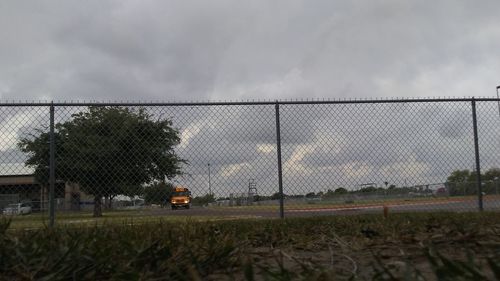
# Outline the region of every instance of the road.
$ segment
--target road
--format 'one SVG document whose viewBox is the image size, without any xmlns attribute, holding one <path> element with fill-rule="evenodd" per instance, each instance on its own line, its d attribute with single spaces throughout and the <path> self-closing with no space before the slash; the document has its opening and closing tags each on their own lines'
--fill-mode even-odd
<svg viewBox="0 0 500 281">
<path fill-rule="evenodd" d="M 238 207 L 232 208 L 228 207 L 222 208 L 214 208 L 194 207 L 188 210 L 180 209 L 181 210 L 159 209 L 152 212 L 158 215 L 177 216 L 194 216 L 233 217 L 253 217 L 257 218 L 262 217 L 268 218 L 279 217 L 279 212 L 277 208 L 263 208 L 260 206 L 250 207 Z M 442 200 L 405 202 L 385 204 L 389 209 L 389 212 L 418 212 L 441 211 L 466 212 L 478 211 L 478 204 L 476 200 L 468 199 L 458 199 L 456 200 L 450 199 L 445 201 Z M 311 205 L 285 205 L 285 217 L 298 217 L 324 215 L 341 215 L 383 212 L 384 202 L 367 205 L 346 205 L 331 207 L 311 207 Z M 500 200 L 484 200 L 483 205 L 485 211 L 500 211 Z"/>
</svg>

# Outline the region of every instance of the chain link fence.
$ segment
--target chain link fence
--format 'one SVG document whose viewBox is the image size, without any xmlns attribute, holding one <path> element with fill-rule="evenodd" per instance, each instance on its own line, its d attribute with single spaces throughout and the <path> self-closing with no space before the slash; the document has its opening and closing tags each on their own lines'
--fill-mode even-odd
<svg viewBox="0 0 500 281">
<path fill-rule="evenodd" d="M 157 104 L 105 103 L 42 103 L 0 104 L 0 207 L 5 215 L 29 213 L 52 219 L 77 214 L 111 214 L 124 217 L 140 214 L 144 216 L 216 216 L 237 215 L 275 217 L 280 216 L 338 214 L 380 211 L 385 207 L 395 211 L 461 211 L 498 210 L 500 206 L 500 121 L 497 99 L 472 99 L 433 99 L 399 100 L 254 102 Z"/>
</svg>

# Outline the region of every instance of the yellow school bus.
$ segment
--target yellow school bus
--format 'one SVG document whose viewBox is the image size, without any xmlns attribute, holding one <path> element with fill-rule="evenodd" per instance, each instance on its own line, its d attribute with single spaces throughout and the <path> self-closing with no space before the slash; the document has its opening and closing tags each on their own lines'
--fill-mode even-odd
<svg viewBox="0 0 500 281">
<path fill-rule="evenodd" d="M 189 188 L 181 187 L 175 187 L 171 196 L 170 201 L 171 206 L 172 210 L 174 210 L 181 207 L 186 207 L 184 208 L 188 209 L 191 207 L 191 199 L 192 201 L 191 192 L 187 189 Z"/>
</svg>

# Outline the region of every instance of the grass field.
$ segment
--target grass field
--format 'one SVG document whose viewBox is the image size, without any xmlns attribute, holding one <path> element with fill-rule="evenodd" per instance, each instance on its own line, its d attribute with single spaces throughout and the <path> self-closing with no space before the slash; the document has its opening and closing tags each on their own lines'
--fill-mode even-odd
<svg viewBox="0 0 500 281">
<path fill-rule="evenodd" d="M 470 201 L 473 205 L 477 204 L 477 196 L 456 196 L 452 197 L 425 197 L 403 198 L 390 198 L 370 199 L 357 199 L 350 202 L 341 202 L 333 200 L 309 201 L 305 200 L 301 201 L 285 201 L 284 209 L 315 209 L 324 208 L 365 207 L 363 206 L 401 205 L 419 203 L 431 203 L 464 202 Z M 261 205 L 257 202 L 249 206 L 227 206 L 213 207 L 220 209 L 243 209 L 279 210 L 278 200 L 273 205 L 265 204 Z M 483 201 L 498 201 L 500 206 L 500 196 L 489 195 L 483 197 Z"/>
<path fill-rule="evenodd" d="M 178 210 L 170 213 L 169 209 L 153 208 L 148 208 L 132 210 L 119 210 L 105 211 L 103 217 L 99 218 L 93 218 L 91 211 L 71 212 L 56 212 L 56 224 L 61 225 L 86 225 L 120 223 L 118 224 L 142 223 L 155 222 L 160 218 L 166 221 L 184 221 L 188 219 L 195 221 L 203 221 L 229 219 L 255 218 L 260 217 L 279 217 L 279 207 L 276 203 L 275 205 L 262 205 L 223 207 L 216 206 L 205 208 L 196 207 L 199 209 L 189 211 L 183 210 Z M 403 206 L 419 204 L 442 204 L 441 208 L 448 203 L 452 203 L 461 202 L 469 204 L 470 210 L 474 210 L 477 203 L 477 198 L 473 196 L 466 196 L 464 197 L 455 197 L 392 199 L 376 200 L 359 200 L 350 203 L 330 201 L 317 201 L 309 202 L 305 201 L 293 202 L 287 202 L 285 205 L 285 212 L 302 211 L 327 210 L 343 210 L 362 209 L 368 207 L 373 207 L 372 211 L 382 213 L 382 206 L 386 206 L 392 211 L 392 207 L 397 206 Z M 24 216 L 13 216 L 10 228 L 25 229 L 31 229 L 42 228 L 47 225 L 49 220 L 47 212 L 42 213 L 35 213 Z M 485 202 L 492 201 L 496 202 L 499 198 L 492 196 L 485 196 Z"/>
<path fill-rule="evenodd" d="M 194 218 L 174 218 L 168 219 L 157 217 L 147 221 L 118 223 L 112 220 L 72 225 L 68 224 L 53 229 L 21 230 L 4 218 L 0 220 L 0 280 L 84 280 L 88 279 L 151 280 L 351 280 L 491 280 L 500 279 L 500 218 L 499 213 L 451 213 L 391 214 L 386 218 L 381 215 L 370 215 L 280 219 L 213 220 L 205 221 Z"/>
<path fill-rule="evenodd" d="M 179 216 L 152 216 L 149 210 L 140 211 L 134 210 L 128 211 L 108 211 L 103 213 L 103 217 L 98 218 L 94 218 L 92 212 L 60 212 L 56 213 L 56 224 L 62 226 L 78 226 L 85 225 L 89 226 L 115 224 L 138 224 L 152 222 L 156 222 L 160 219 L 173 222 L 190 220 L 193 221 L 217 219 L 221 219 L 223 217 L 207 216 L 191 216 L 187 217 Z M 7 219 L 11 220 L 10 229 L 36 229 L 46 227 L 49 223 L 49 218 L 47 213 L 34 213 L 29 215 L 21 216 L 4 217 L 4 220 Z"/>
</svg>

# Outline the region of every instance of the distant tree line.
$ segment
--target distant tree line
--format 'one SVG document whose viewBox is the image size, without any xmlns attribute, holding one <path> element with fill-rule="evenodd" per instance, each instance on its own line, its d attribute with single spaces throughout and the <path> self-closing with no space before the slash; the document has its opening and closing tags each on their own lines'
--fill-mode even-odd
<svg viewBox="0 0 500 281">
<path fill-rule="evenodd" d="M 309 199 L 315 198 L 332 199 L 347 195 L 375 194 L 386 195 L 393 195 L 414 193 L 417 194 L 431 194 L 435 191 L 428 185 L 401 187 L 385 182 L 385 187 L 367 186 L 361 188 L 350 190 L 343 187 L 316 192 L 309 192 L 305 194 L 284 194 L 284 198 L 291 199 L 298 199 L 302 198 Z M 455 170 L 448 176 L 445 185 L 448 196 L 477 195 L 476 172 L 468 170 Z M 138 190 L 132 188 L 129 192 L 144 198 L 146 204 L 163 204 L 166 199 L 170 198 L 174 186 L 168 183 L 161 182 L 147 187 L 142 187 Z M 500 168 L 491 168 L 481 175 L 483 184 L 483 192 L 490 194 L 498 193 L 500 182 Z M 217 198 L 212 194 L 206 194 L 200 196 L 194 197 L 192 202 L 196 205 L 205 205 L 220 200 L 230 200 L 230 197 L 221 197 Z M 276 200 L 280 200 L 280 193 L 276 192 L 271 195 L 254 195 L 252 201 L 256 202 L 261 201 Z"/>
<path fill-rule="evenodd" d="M 447 183 L 446 183 L 448 191 L 451 197 L 452 196 L 477 195 L 478 191 L 477 184 L 477 173 L 466 169 L 464 170 L 457 170 L 453 171 L 447 179 Z M 500 178 L 500 168 L 491 168 L 485 172 L 481 174 L 482 187 L 482 191 L 486 194 L 498 194 L 499 190 Z"/>
</svg>

